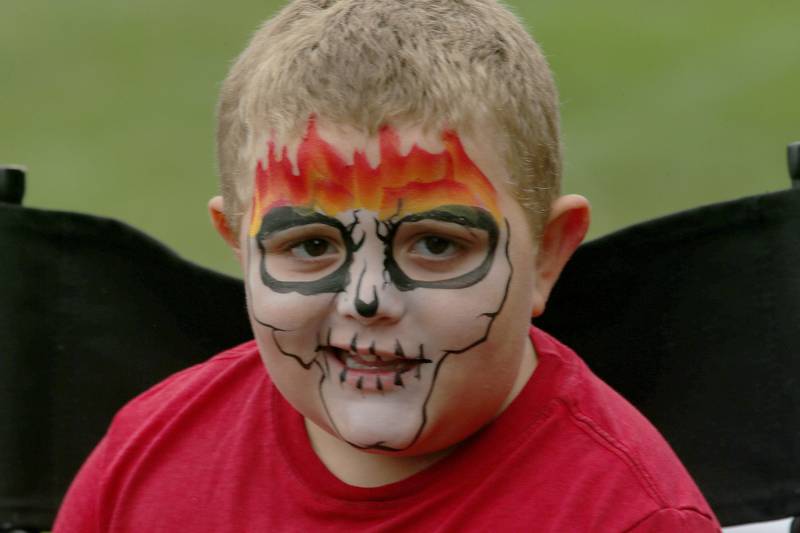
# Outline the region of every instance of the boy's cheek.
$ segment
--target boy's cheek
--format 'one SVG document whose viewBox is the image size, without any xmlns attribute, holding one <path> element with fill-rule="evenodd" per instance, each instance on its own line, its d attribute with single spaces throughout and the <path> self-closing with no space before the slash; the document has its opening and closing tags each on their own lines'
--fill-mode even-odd
<svg viewBox="0 0 800 533">
<path fill-rule="evenodd" d="M 460 440 L 488 422 L 494 417 L 510 391 L 516 376 L 519 360 L 515 355 L 498 357 L 504 347 L 488 343 L 483 350 L 470 354 L 465 354 L 461 359 L 451 358 L 444 362 L 441 369 L 439 382 L 433 392 L 430 403 L 431 432 L 449 432 L 456 440 Z"/>
<path fill-rule="evenodd" d="M 251 315 L 259 322 L 268 324 L 287 333 L 291 331 L 300 331 L 318 324 L 326 311 L 330 308 L 333 295 L 329 294 L 308 295 L 304 296 L 294 292 L 288 293 L 278 293 L 270 290 L 260 283 L 251 284 L 249 291 L 251 303 L 249 307 Z"/>
</svg>

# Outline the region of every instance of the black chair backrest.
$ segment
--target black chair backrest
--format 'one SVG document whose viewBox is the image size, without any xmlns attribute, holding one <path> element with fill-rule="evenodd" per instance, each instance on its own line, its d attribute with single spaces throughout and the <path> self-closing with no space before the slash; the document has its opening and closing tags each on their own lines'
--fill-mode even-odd
<svg viewBox="0 0 800 533">
<path fill-rule="evenodd" d="M 637 225 L 583 245 L 565 270 L 538 325 L 575 348 L 595 372 L 638 407 L 658 427 L 682 459 L 725 526 L 800 515 L 800 190 L 790 190 L 695 209 Z"/>
<path fill-rule="evenodd" d="M 84 215 L 38 210 L 0 203 L 0 531 L 5 524 L 49 530 L 66 487 L 89 452 L 103 435 L 114 413 L 129 399 L 166 376 L 251 337 L 246 317 L 244 292 L 240 281 L 188 263 L 144 234 L 115 221 Z"/>
</svg>

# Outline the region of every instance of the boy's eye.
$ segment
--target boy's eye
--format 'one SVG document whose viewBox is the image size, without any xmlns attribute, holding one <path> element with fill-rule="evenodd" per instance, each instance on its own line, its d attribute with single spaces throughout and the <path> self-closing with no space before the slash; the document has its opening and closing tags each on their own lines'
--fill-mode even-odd
<svg viewBox="0 0 800 533">
<path fill-rule="evenodd" d="M 419 281 L 432 282 L 450 279 L 466 274 L 479 266 L 489 253 L 489 236 L 487 231 L 455 223 L 428 219 L 423 219 L 418 221 L 404 222 L 399 225 L 392 239 L 392 258 L 399 269 L 410 279 Z"/>
<path fill-rule="evenodd" d="M 305 240 L 293 246 L 290 250 L 293 255 L 301 259 L 306 259 L 317 258 L 335 252 L 335 248 L 333 246 L 328 240 L 319 238 L 314 238 L 312 239 Z"/>
<path fill-rule="evenodd" d="M 443 259 L 453 256 L 458 250 L 458 245 L 451 240 L 440 236 L 425 236 L 414 243 L 411 248 L 412 253 L 431 259 Z"/>
<path fill-rule="evenodd" d="M 273 279 L 288 282 L 308 282 L 320 279 L 335 271 L 343 264 L 347 256 L 345 241 L 339 230 L 327 224 L 304 224 L 267 234 L 259 243 L 263 256 L 263 268 Z"/>
</svg>

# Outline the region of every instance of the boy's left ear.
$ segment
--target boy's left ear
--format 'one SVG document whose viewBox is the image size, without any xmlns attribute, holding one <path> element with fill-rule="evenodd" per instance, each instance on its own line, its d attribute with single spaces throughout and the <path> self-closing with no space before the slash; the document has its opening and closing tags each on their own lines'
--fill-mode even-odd
<svg viewBox="0 0 800 533">
<path fill-rule="evenodd" d="M 537 274 L 532 317 L 537 317 L 543 313 L 551 291 L 568 260 L 583 240 L 588 230 L 590 221 L 590 206 L 587 199 L 578 195 L 566 195 L 560 197 L 552 204 L 549 218 L 543 232 L 536 260 Z"/>
<path fill-rule="evenodd" d="M 208 202 L 208 208 L 212 223 L 215 228 L 225 241 L 233 250 L 239 256 L 239 241 L 237 236 L 232 229 L 224 213 L 223 207 L 224 205 L 222 196 L 215 196 Z"/>
</svg>

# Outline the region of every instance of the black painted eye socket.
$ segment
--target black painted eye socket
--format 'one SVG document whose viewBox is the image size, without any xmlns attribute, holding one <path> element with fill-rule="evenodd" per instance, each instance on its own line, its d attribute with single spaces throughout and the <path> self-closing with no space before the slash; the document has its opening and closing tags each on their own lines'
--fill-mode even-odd
<svg viewBox="0 0 800 533">
<path fill-rule="evenodd" d="M 385 268 L 395 286 L 404 291 L 419 288 L 465 288 L 483 279 L 491 268 L 498 239 L 499 231 L 494 219 L 486 210 L 475 207 L 454 205 L 440 207 L 434 210 L 407 216 L 395 223 L 388 224 L 389 232 L 383 239 L 386 247 Z"/>
<path fill-rule="evenodd" d="M 401 291 L 423 288 L 465 288 L 482 280 L 491 269 L 500 232 L 493 216 L 482 208 L 459 205 L 446 205 L 433 210 L 406 216 L 398 222 L 379 223 L 376 230 L 385 247 L 384 267 L 392 283 Z M 337 219 L 311 210 L 286 206 L 273 209 L 264 216 L 256 241 L 261 253 L 260 268 L 261 279 L 265 286 L 278 293 L 296 292 L 306 295 L 344 291 L 349 281 L 349 271 L 354 253 L 364 242 L 354 243 L 351 234 L 354 225 L 346 227 Z M 279 232 L 293 231 L 300 227 L 300 236 L 290 241 L 289 251 L 297 257 L 288 276 L 279 263 L 286 256 L 270 255 L 268 237 Z M 410 231 L 411 238 L 405 239 L 402 234 L 417 224 L 423 230 Z M 320 227 L 308 233 L 302 233 L 314 225 Z M 386 233 L 381 233 L 381 227 L 388 229 Z"/>
<path fill-rule="evenodd" d="M 304 295 L 338 292 L 343 291 L 348 279 L 348 271 L 355 247 L 348 229 L 337 219 L 311 210 L 286 206 L 271 209 L 264 217 L 256 239 L 260 254 L 260 277 L 265 286 L 278 293 L 297 292 Z"/>
</svg>

